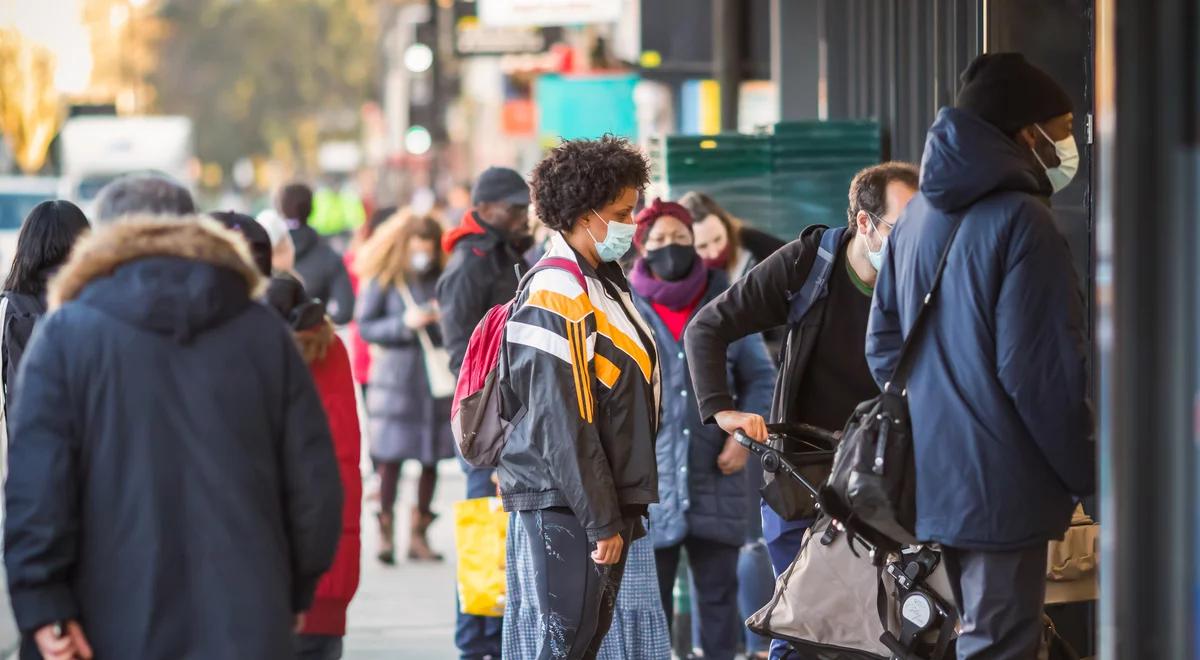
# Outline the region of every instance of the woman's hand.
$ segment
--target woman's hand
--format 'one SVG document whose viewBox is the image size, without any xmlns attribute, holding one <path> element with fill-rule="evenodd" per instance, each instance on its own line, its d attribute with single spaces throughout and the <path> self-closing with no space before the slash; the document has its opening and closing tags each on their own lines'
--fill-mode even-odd
<svg viewBox="0 0 1200 660">
<path fill-rule="evenodd" d="M 74 621 L 69 621 L 65 627 L 58 624 L 45 625 L 34 633 L 34 640 L 42 657 L 48 660 L 74 660 L 78 659 L 89 660 L 93 659 L 93 652 L 80 625 Z"/>
<path fill-rule="evenodd" d="M 717 465 L 721 472 L 726 475 L 731 475 L 744 469 L 749 456 L 749 451 L 740 444 L 733 436 L 729 436 L 726 441 L 724 446 L 717 459 Z"/>
<path fill-rule="evenodd" d="M 422 328 L 438 320 L 438 314 L 418 307 L 406 309 L 403 320 L 407 327 L 414 330 Z"/>
<path fill-rule="evenodd" d="M 718 412 L 715 416 L 715 421 L 724 431 L 732 436 L 740 431 L 753 440 L 761 443 L 767 440 L 768 434 L 765 421 L 761 415 L 731 410 Z"/>
<path fill-rule="evenodd" d="M 624 542 L 620 534 L 616 534 L 608 538 L 597 541 L 596 549 L 590 554 L 595 563 L 599 565 L 610 565 L 618 563 L 621 559 Z"/>
</svg>

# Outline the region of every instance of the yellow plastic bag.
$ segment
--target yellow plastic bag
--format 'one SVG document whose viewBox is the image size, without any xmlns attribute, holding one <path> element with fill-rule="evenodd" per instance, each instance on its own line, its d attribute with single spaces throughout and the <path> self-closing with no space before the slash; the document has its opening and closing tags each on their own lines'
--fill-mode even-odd
<svg viewBox="0 0 1200 660">
<path fill-rule="evenodd" d="M 457 552 L 457 584 L 460 607 L 463 614 L 500 617 L 504 614 L 506 594 L 506 541 L 509 515 L 504 512 L 499 498 L 488 497 L 462 501 L 455 504 L 455 540 Z"/>
</svg>

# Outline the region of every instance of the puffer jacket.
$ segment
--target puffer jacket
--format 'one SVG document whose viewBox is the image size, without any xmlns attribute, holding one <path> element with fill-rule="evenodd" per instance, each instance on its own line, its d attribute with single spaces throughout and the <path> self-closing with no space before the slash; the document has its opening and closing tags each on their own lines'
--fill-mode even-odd
<svg viewBox="0 0 1200 660">
<path fill-rule="evenodd" d="M 614 263 L 593 268 L 556 233 L 546 256 L 577 261 L 588 285 L 585 292 L 572 274 L 556 268 L 535 272 L 518 295 L 507 325 L 499 369 L 505 386 L 503 408 L 514 427 L 499 459 L 498 474 L 506 511 L 568 507 L 576 514 L 592 542 L 618 534 L 632 512 L 643 513 L 648 505 L 658 500 L 655 442 L 659 421 L 659 378 L 658 357 L 650 328 L 634 306 L 624 275 Z"/>
<path fill-rule="evenodd" d="M 717 459 L 724 447 L 727 436 L 718 426 L 705 424 L 699 413 L 682 340 L 677 341 L 648 300 L 635 294 L 635 301 L 641 313 L 651 325 L 660 354 L 663 392 L 662 421 L 657 438 L 656 450 L 659 482 L 659 503 L 650 507 L 650 535 L 656 549 L 673 546 L 692 536 L 728 545 L 741 545 L 745 539 L 747 524 L 746 492 L 748 485 L 745 471 L 724 475 L 717 466 Z M 766 415 L 770 406 L 776 371 L 760 335 L 755 334 L 736 341 L 729 346 L 726 362 L 730 391 L 734 394 L 738 410 Z M 708 281 L 697 311 L 727 288 L 729 279 L 722 271 L 709 271 Z"/>
<path fill-rule="evenodd" d="M 917 475 L 917 537 L 964 549 L 996 551 L 1027 547 L 1063 536 L 1073 515 L 1073 495 L 1089 495 L 1094 485 L 1094 447 L 1088 398 L 1082 297 L 1065 239 L 1057 230 L 1047 200 L 1051 190 L 1048 179 L 1023 147 L 977 116 L 958 109 L 943 109 L 929 131 L 921 171 L 920 187 L 888 241 L 875 290 L 865 354 L 878 384 L 891 379 L 904 337 L 909 334 L 955 223 L 960 223 L 922 341 L 916 352 L 907 386 Z"/>
</svg>

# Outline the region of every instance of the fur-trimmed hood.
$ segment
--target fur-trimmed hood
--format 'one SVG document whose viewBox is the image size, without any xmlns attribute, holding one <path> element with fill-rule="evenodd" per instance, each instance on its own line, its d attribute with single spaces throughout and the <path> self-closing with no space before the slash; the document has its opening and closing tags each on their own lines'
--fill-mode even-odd
<svg viewBox="0 0 1200 660">
<path fill-rule="evenodd" d="M 48 299 L 51 311 L 74 300 L 124 320 L 136 326 L 185 340 L 234 316 L 262 292 L 266 283 L 254 265 L 244 238 L 213 221 L 196 215 L 180 218 L 136 216 L 98 230 L 80 240 L 65 265 L 50 282 Z"/>
</svg>

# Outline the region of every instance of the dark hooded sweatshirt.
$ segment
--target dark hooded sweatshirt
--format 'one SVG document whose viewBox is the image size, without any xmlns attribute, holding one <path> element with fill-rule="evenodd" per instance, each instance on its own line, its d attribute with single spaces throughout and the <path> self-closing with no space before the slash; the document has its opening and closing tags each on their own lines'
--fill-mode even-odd
<svg viewBox="0 0 1200 660">
<path fill-rule="evenodd" d="M 342 491 L 328 426 L 308 369 L 277 313 L 251 300 L 260 280 L 245 250 L 230 233 L 208 221 L 160 221 L 123 223 L 84 239 L 50 289 L 51 313 L 43 319 L 23 359 L 13 408 L 4 556 L 17 626 L 26 634 L 54 621 L 79 619 L 98 658 L 258 660 L 293 656 L 293 614 L 309 608 L 318 578 L 329 567 L 341 533 Z"/>
<path fill-rule="evenodd" d="M 1047 200 L 1050 190 L 1046 177 L 1024 147 L 978 117 L 958 109 L 943 109 L 927 135 L 919 189 L 890 238 L 876 285 L 867 341 L 867 360 L 880 386 L 891 378 L 903 340 L 909 333 L 955 222 L 961 223 L 907 386 L 913 428 L 917 479 L 917 537 L 971 550 L 1004 550 L 1028 547 L 1063 535 L 1073 511 L 1072 494 L 1085 495 L 1093 490 L 1094 450 L 1087 386 L 1082 299 L 1065 239 L 1057 230 Z"/>
</svg>

